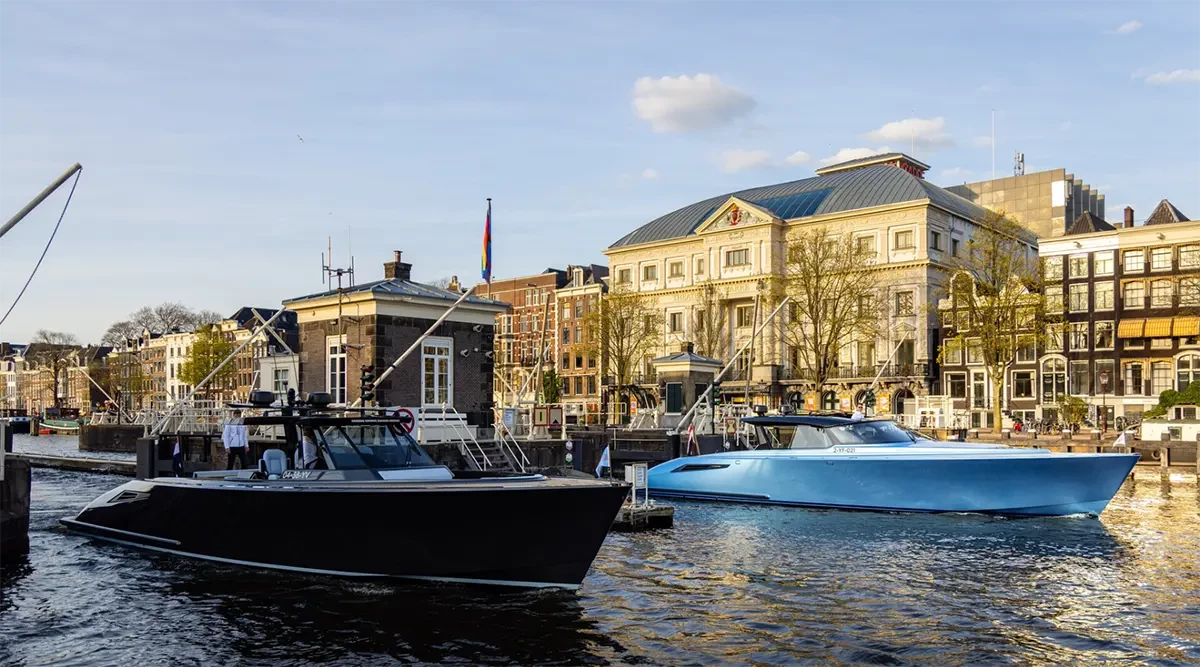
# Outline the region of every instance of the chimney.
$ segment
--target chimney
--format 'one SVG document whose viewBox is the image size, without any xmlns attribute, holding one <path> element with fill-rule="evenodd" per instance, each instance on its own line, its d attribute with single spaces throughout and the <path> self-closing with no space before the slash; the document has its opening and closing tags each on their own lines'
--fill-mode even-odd
<svg viewBox="0 0 1200 667">
<path fill-rule="evenodd" d="M 411 280 L 411 271 L 412 265 L 401 261 L 401 251 L 394 250 L 394 262 L 388 262 L 384 264 L 384 279 Z"/>
<path fill-rule="evenodd" d="M 1124 210 L 1124 228 L 1130 228 L 1134 227 L 1134 210 L 1132 207 L 1126 206 Z"/>
</svg>

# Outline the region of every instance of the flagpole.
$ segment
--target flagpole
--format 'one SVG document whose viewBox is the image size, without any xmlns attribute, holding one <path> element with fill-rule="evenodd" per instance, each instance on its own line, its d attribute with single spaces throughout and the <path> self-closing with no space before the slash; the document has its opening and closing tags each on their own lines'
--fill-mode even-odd
<svg viewBox="0 0 1200 667">
<path fill-rule="evenodd" d="M 490 230 L 491 218 L 492 198 L 487 198 L 488 206 L 488 246 L 488 270 L 486 294 L 488 300 L 490 300 L 490 285 L 492 278 L 493 271 L 491 265 L 491 235 Z"/>
</svg>

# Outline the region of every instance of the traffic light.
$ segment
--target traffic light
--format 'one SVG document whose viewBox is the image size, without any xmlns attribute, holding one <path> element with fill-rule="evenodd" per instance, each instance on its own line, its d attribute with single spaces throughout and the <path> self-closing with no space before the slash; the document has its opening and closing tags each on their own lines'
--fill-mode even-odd
<svg viewBox="0 0 1200 667">
<path fill-rule="evenodd" d="M 719 407 L 721 403 L 720 382 L 715 380 L 712 384 L 712 388 L 710 394 L 712 404 L 714 408 Z"/>
<path fill-rule="evenodd" d="M 360 399 L 364 405 L 375 399 L 375 378 L 374 367 L 370 365 L 363 365 L 361 371 Z"/>
<path fill-rule="evenodd" d="M 872 408 L 876 407 L 876 397 L 873 390 L 869 389 L 864 394 L 863 402 L 865 407 Z"/>
</svg>

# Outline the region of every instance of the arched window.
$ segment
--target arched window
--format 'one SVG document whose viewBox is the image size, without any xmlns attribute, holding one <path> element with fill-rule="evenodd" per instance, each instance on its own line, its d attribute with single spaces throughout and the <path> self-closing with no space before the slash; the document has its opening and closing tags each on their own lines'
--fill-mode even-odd
<svg viewBox="0 0 1200 667">
<path fill-rule="evenodd" d="M 1061 359 L 1048 359 L 1042 363 L 1042 403 L 1056 403 L 1060 397 L 1066 393 L 1066 362 Z"/>
<path fill-rule="evenodd" d="M 1180 357 L 1176 362 L 1177 374 L 1177 391 L 1184 392 L 1192 382 L 1200 381 L 1200 355 L 1195 354 L 1191 354 Z"/>
<path fill-rule="evenodd" d="M 822 397 L 822 410 L 833 411 L 838 409 L 838 395 L 833 391 L 826 391 Z"/>
</svg>

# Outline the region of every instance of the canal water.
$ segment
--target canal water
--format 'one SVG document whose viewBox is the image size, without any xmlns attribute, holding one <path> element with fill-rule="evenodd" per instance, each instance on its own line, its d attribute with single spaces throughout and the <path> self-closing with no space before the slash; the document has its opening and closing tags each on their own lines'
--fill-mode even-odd
<svg viewBox="0 0 1200 667">
<path fill-rule="evenodd" d="M 1154 474 L 1126 483 L 1102 518 L 1004 519 L 970 515 L 903 515 L 678 502 L 675 529 L 653 533 L 610 534 L 581 591 L 494 591 L 462 587 L 356 582 L 234 568 L 94 543 L 65 532 L 56 522 L 127 478 L 38 469 L 34 473 L 31 550 L 27 558 L 3 562 L 0 586 L 0 665 L 400 664 L 405 663 L 525 664 L 847 664 L 1180 665 L 1200 663 L 1200 501 L 1192 479 L 1163 485 Z M 279 524 L 263 530 L 320 530 L 320 526 Z"/>
</svg>

